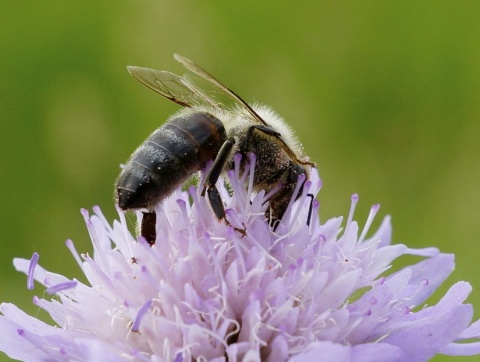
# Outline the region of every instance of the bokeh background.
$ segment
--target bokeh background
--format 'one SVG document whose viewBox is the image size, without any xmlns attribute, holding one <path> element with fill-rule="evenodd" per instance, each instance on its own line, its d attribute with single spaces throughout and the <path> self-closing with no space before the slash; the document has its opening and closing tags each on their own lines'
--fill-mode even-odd
<svg viewBox="0 0 480 362">
<path fill-rule="evenodd" d="M 36 251 L 44 268 L 77 278 L 81 273 L 63 243 L 68 237 L 74 240 L 80 253 L 93 250 L 79 210 L 99 204 L 110 219 L 114 219 L 113 184 L 120 167 L 132 151 L 178 107 L 138 84 L 124 69 L 130 64 L 182 72 L 182 67 L 171 57 L 174 52 L 190 57 L 249 101 L 258 100 L 273 106 L 294 127 L 312 159 L 317 163 L 325 185 L 320 193 L 321 219 L 347 214 L 352 192 L 361 195 L 356 217 L 363 224 L 372 203 L 382 204 L 374 228 L 386 214 L 392 215 L 395 241 L 414 247 L 438 246 L 442 251 L 456 254 L 457 268 L 441 292 L 457 280 L 468 280 L 475 287 L 468 301 L 475 305 L 476 319 L 480 318 L 480 168 L 480 1 L 331 1 L 301 2 L 255 1 L 227 2 L 215 0 L 186 2 L 141 0 L 48 2 L 4 1 L 0 3 L 0 224 L 0 300 L 14 302 L 33 315 L 47 317 L 30 303 L 33 295 L 43 295 L 42 288 L 27 292 L 25 276 L 15 272 L 11 260 L 16 256 L 28 258 Z M 435 357 L 435 361 L 476 360 Z M 417 260 L 404 258 L 404 264 Z"/>
</svg>

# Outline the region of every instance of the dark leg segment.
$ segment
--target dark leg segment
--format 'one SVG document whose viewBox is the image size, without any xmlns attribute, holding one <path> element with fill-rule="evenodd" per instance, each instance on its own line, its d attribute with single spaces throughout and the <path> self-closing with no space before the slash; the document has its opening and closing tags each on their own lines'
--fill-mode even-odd
<svg viewBox="0 0 480 362">
<path fill-rule="evenodd" d="M 270 219 L 270 224 L 275 231 L 286 210 L 291 199 L 300 174 L 304 174 L 305 172 L 302 166 L 296 165 L 290 160 L 289 166 L 285 168 L 284 173 L 280 178 L 280 179 L 284 180 L 283 188 L 281 189 L 271 197 L 269 201 L 270 205 L 269 215 L 267 215 Z M 297 198 L 302 192 L 306 180 L 305 179 L 298 191 Z"/>
<path fill-rule="evenodd" d="M 227 225 L 231 225 L 226 216 L 224 206 L 216 185 L 216 183 L 227 162 L 229 162 L 233 147 L 235 143 L 235 139 L 231 137 L 223 144 L 208 175 L 201 195 L 204 196 L 206 191 L 211 206 L 217 218 L 225 221 Z M 246 235 L 246 229 L 234 227 L 236 231 L 242 234 L 242 237 Z"/>
<path fill-rule="evenodd" d="M 212 187 L 207 189 L 208 198 L 212 208 L 216 216 L 219 220 L 225 218 L 225 211 L 224 206 L 217 188 L 214 186 Z"/>
<path fill-rule="evenodd" d="M 310 201 L 308 214 L 307 221 L 307 226 L 311 226 L 310 225 L 313 209 L 314 194 L 309 193 L 308 192 L 307 197 L 310 197 Z"/>
<path fill-rule="evenodd" d="M 219 151 L 211 169 L 208 175 L 202 192 L 202 196 L 204 196 L 207 190 L 208 197 L 213 210 L 219 220 L 224 219 L 225 217 L 225 212 L 222 200 L 218 191 L 215 185 L 221 173 L 229 159 L 232 150 L 235 143 L 235 138 L 231 137 L 224 143 Z"/>
<path fill-rule="evenodd" d="M 156 238 L 156 215 L 155 211 L 151 211 L 153 212 L 143 212 L 143 216 L 141 226 L 141 236 L 143 236 L 151 246 L 155 244 Z"/>
</svg>

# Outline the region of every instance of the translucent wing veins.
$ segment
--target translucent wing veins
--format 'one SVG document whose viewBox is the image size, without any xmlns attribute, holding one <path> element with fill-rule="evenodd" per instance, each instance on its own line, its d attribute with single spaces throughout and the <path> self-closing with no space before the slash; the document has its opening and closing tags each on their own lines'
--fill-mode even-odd
<svg viewBox="0 0 480 362">
<path fill-rule="evenodd" d="M 251 106 L 235 93 L 224 85 L 214 77 L 206 71 L 194 63 L 190 60 L 178 54 L 174 54 L 174 58 L 181 63 L 189 70 L 212 84 L 235 101 L 238 104 L 248 111 L 253 118 L 253 119 L 262 124 L 268 126 L 268 125 L 258 114 Z"/>
<path fill-rule="evenodd" d="M 182 78 L 175 74 L 170 72 L 134 66 L 128 66 L 127 68 L 131 75 L 147 87 L 172 101 L 185 107 L 190 107 L 199 102 L 191 100 L 193 94 L 192 90 L 183 84 Z"/>
<path fill-rule="evenodd" d="M 188 74 L 180 76 L 170 72 L 134 66 L 128 66 L 127 68 L 131 75 L 147 87 L 168 99 L 184 107 L 188 107 L 206 105 L 232 112 L 236 109 L 242 109 L 250 115 L 253 122 L 269 126 L 250 105 L 206 71 L 189 60 L 175 53 L 174 58 L 183 64 L 192 74 Z"/>
<path fill-rule="evenodd" d="M 188 59 L 174 53 L 174 58 L 192 73 L 180 76 L 170 72 L 133 66 L 128 66 L 127 69 L 135 78 L 147 87 L 168 99 L 184 107 L 202 106 L 207 105 L 215 108 L 219 108 L 232 113 L 242 110 L 250 115 L 250 121 L 261 124 L 269 128 L 271 128 L 258 114 L 249 104 L 211 75 Z M 314 165 L 310 162 L 300 160 L 288 146 L 278 133 L 277 140 L 282 143 L 286 152 L 294 159 L 303 164 Z"/>
</svg>

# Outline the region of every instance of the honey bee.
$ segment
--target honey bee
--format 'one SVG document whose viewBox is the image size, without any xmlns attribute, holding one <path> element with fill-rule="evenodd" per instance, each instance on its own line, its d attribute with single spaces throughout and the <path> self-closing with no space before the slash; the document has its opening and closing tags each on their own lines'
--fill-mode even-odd
<svg viewBox="0 0 480 362">
<path fill-rule="evenodd" d="M 127 70 L 138 80 L 147 87 L 184 108 L 168 118 L 166 122 L 152 133 L 134 152 L 125 165 L 116 182 L 116 201 L 122 210 L 141 209 L 145 211 L 140 233 L 152 244 L 155 240 L 155 220 L 154 207 L 188 179 L 191 175 L 204 168 L 209 160 L 213 160 L 213 164 L 207 175 L 202 194 L 206 193 L 210 204 L 217 218 L 229 224 L 216 183 L 221 174 L 233 167 L 233 154 L 242 154 L 241 171 L 246 167 L 249 152 L 256 155 L 256 166 L 253 178 L 254 190 L 264 190 L 268 192 L 281 185 L 269 200 L 267 215 L 274 228 L 284 215 L 300 176 L 305 174 L 301 187 L 309 175 L 309 169 L 315 165 L 302 153 L 302 148 L 290 127 L 269 107 L 258 104 L 249 104 L 207 72 L 186 58 L 175 53 L 174 58 L 190 71 L 183 77 L 170 72 L 132 66 Z M 246 230 L 237 228 L 241 233 Z"/>
</svg>

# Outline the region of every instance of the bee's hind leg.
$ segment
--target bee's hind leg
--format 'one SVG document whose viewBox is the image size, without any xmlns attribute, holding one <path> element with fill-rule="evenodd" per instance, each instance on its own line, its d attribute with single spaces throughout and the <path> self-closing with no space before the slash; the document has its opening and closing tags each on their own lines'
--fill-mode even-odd
<svg viewBox="0 0 480 362">
<path fill-rule="evenodd" d="M 140 231 L 141 229 L 140 235 L 144 237 L 150 245 L 151 246 L 155 244 L 156 238 L 156 214 L 154 210 L 147 212 L 142 212 L 143 214 Z"/>
</svg>

